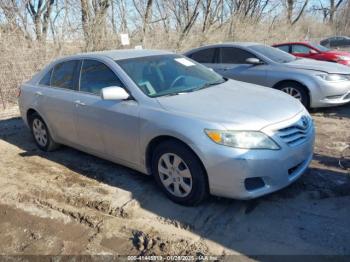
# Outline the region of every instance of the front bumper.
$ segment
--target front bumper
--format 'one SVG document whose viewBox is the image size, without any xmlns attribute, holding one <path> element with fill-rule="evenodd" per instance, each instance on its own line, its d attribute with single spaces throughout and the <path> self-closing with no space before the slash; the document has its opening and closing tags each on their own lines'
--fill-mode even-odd
<svg viewBox="0 0 350 262">
<path fill-rule="evenodd" d="M 311 107 L 326 107 L 346 104 L 350 102 L 350 81 L 330 82 L 328 83 L 324 81 L 318 81 L 318 87 L 314 91 L 310 90 L 311 94 Z"/>
<path fill-rule="evenodd" d="M 286 144 L 273 134 L 275 129 L 288 123 L 283 122 L 274 127 L 270 127 L 263 131 L 270 135 L 281 147 L 281 150 L 250 150 L 238 149 L 217 145 L 215 150 L 207 151 L 206 160 L 204 164 L 208 175 L 211 194 L 226 197 L 238 199 L 252 199 L 281 189 L 289 185 L 298 179 L 308 167 L 312 159 L 315 134 L 314 128 L 312 124 L 305 140 L 300 144 L 292 146 Z M 256 189 L 247 188 L 247 179 L 258 178 L 264 182 Z M 300 119 L 300 114 L 297 117 L 287 121 L 291 123 Z"/>
<path fill-rule="evenodd" d="M 346 66 L 350 66 L 350 60 L 339 60 L 338 63 Z"/>
</svg>

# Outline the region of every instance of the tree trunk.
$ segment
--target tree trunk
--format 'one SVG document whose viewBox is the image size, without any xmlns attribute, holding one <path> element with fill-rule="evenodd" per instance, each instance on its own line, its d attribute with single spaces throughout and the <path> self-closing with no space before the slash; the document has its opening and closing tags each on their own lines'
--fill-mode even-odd
<svg viewBox="0 0 350 262">
<path fill-rule="evenodd" d="M 153 0 L 147 0 L 147 3 L 145 12 L 143 20 L 142 37 L 142 45 L 145 45 L 146 43 L 147 31 L 149 24 L 149 20 L 152 8 Z"/>
</svg>

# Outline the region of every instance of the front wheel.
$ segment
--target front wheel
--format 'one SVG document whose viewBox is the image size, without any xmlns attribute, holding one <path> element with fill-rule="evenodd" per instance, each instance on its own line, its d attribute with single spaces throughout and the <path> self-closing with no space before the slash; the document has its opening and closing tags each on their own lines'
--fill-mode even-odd
<svg viewBox="0 0 350 262">
<path fill-rule="evenodd" d="M 197 156 L 189 149 L 184 145 L 175 141 L 169 141 L 159 145 L 154 151 L 152 161 L 152 171 L 158 184 L 169 198 L 175 202 L 184 205 L 189 205 L 191 206 L 196 205 L 203 201 L 208 196 L 208 189 L 206 175 Z"/>
<path fill-rule="evenodd" d="M 298 100 L 307 108 L 310 106 L 309 96 L 306 90 L 305 91 L 305 87 L 297 83 L 291 82 L 287 82 L 276 88 L 288 94 Z"/>
</svg>

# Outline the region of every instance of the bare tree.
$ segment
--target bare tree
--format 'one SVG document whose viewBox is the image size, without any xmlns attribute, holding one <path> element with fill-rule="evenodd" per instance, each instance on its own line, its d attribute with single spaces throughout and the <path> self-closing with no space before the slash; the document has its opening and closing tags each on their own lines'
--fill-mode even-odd
<svg viewBox="0 0 350 262">
<path fill-rule="evenodd" d="M 223 13 L 224 0 L 205 0 L 203 1 L 202 1 L 201 5 L 203 16 L 202 32 L 206 32 L 209 28 L 216 23 L 220 23 Z"/>
<path fill-rule="evenodd" d="M 336 19 L 336 30 L 342 34 L 346 34 L 350 35 L 350 19 L 343 19 L 345 18 L 349 18 L 350 16 L 350 0 L 345 0 L 343 3 L 343 7 L 341 10 L 337 9 L 338 13 Z"/>
<path fill-rule="evenodd" d="M 47 37 L 49 22 L 53 4 L 54 4 L 55 0 L 30 0 L 26 2 L 26 7 L 34 23 L 36 38 L 39 41 L 45 41 Z"/>
<path fill-rule="evenodd" d="M 30 30 L 28 25 L 28 21 L 26 11 L 26 2 L 22 3 L 17 1 L 11 0 L 0 0 L 0 10 L 6 21 L 6 29 L 11 32 L 18 33 L 20 33 L 26 37 L 26 38 L 31 40 Z"/>
<path fill-rule="evenodd" d="M 309 0 L 297 1 L 299 0 L 285 0 L 285 3 L 287 11 L 287 21 L 292 25 L 293 25 L 298 22 L 305 10 L 309 2 Z M 297 7 L 301 5 L 301 7 L 299 8 Z M 297 13 L 296 15 L 294 14 Z"/>
<path fill-rule="evenodd" d="M 326 21 L 328 20 L 330 24 L 333 24 L 336 13 L 342 4 L 343 3 L 347 1 L 341 0 L 337 0 L 339 1 L 333 0 L 328 0 L 328 5 L 324 3 L 324 1 L 319 0 L 319 4 L 318 5 L 314 5 L 313 10 L 318 11 L 322 11 L 323 16 L 323 20 Z"/>
<path fill-rule="evenodd" d="M 175 19 L 176 29 L 179 33 L 179 39 L 177 45 L 178 48 L 184 39 L 188 34 L 194 25 L 199 15 L 199 9 L 201 0 L 168 0 L 169 4 L 169 9 Z"/>
<path fill-rule="evenodd" d="M 107 22 L 106 18 L 108 9 L 111 3 L 110 0 L 92 0 L 91 3 L 87 0 L 80 0 L 81 4 L 81 20 L 87 49 L 96 49 L 101 48 L 101 41 L 104 40 L 107 33 Z"/>
</svg>

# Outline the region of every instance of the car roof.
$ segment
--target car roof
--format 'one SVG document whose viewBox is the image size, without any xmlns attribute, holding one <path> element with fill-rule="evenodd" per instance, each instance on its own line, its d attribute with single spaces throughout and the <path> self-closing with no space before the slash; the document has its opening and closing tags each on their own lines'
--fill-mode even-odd
<svg viewBox="0 0 350 262">
<path fill-rule="evenodd" d="M 186 55 L 190 54 L 196 51 L 198 51 L 204 49 L 211 48 L 228 47 L 248 47 L 258 45 L 264 45 L 260 43 L 250 42 L 225 42 L 223 43 L 219 43 L 215 44 L 205 45 L 195 48 L 189 50 L 183 53 Z"/>
<path fill-rule="evenodd" d="M 260 43 L 252 42 L 224 42 L 222 43 L 221 43 L 209 45 L 201 46 L 204 47 L 212 47 L 229 46 L 236 46 L 247 47 L 257 45 L 261 45 Z"/>
<path fill-rule="evenodd" d="M 159 55 L 173 54 L 172 52 L 168 51 L 159 50 L 141 49 L 123 49 L 119 50 L 115 50 L 101 51 L 82 53 L 70 56 L 67 57 L 71 58 L 94 57 L 96 58 L 101 57 L 105 57 L 109 58 L 113 60 L 119 60 L 136 58 L 143 57 Z"/>
<path fill-rule="evenodd" d="M 312 42 L 304 41 L 298 41 L 294 42 L 288 42 L 273 44 L 273 46 L 289 45 L 293 45 L 297 44 L 304 45 L 310 45 L 311 43 Z"/>
</svg>

